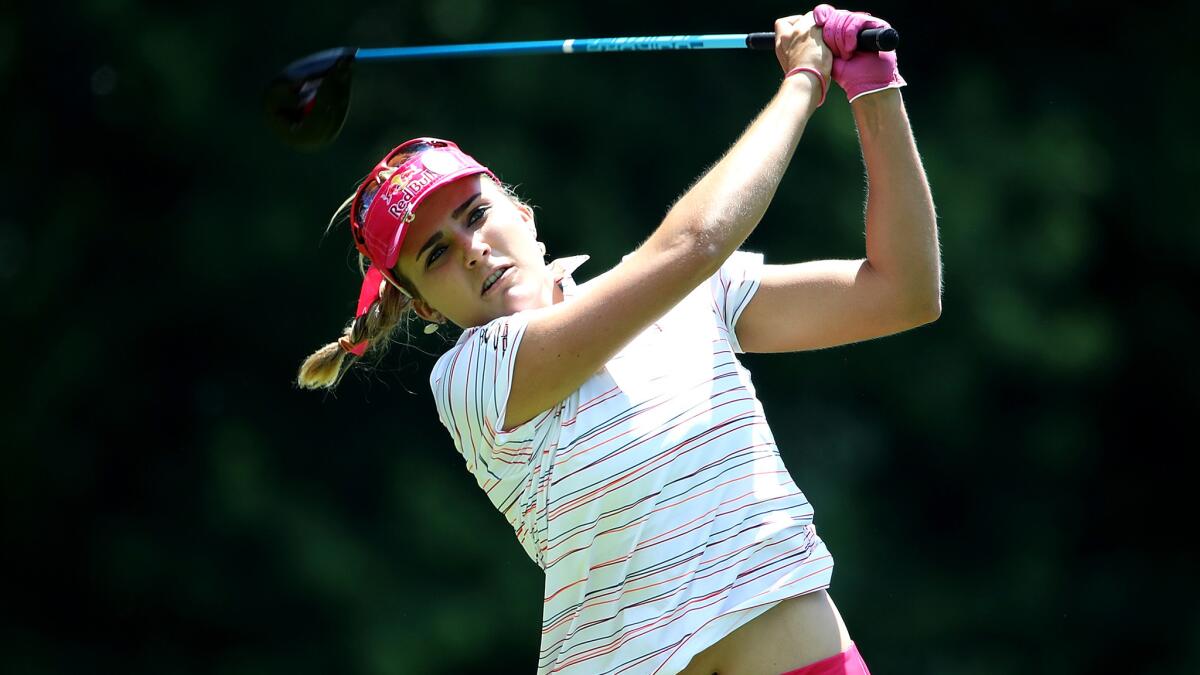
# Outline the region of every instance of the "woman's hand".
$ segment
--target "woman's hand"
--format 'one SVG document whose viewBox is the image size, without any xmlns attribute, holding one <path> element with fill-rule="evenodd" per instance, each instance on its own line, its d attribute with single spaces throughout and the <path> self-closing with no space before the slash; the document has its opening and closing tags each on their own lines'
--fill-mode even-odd
<svg viewBox="0 0 1200 675">
<path fill-rule="evenodd" d="M 812 12 L 787 17 L 776 20 L 774 26 L 776 55 L 785 74 L 798 67 L 811 67 L 822 73 L 826 83 L 830 81 L 833 64 L 833 55 L 823 38 L 822 29 L 815 24 Z"/>
<path fill-rule="evenodd" d="M 849 101 L 853 102 L 861 96 L 891 88 L 899 88 L 907 84 L 898 71 L 895 51 L 873 52 L 858 52 L 856 48 L 859 31 L 870 28 L 891 28 L 890 24 L 865 12 L 855 12 L 837 9 L 827 4 L 817 6 L 811 14 L 814 21 L 820 28 L 829 48 L 834 53 L 833 78 L 846 93 Z"/>
</svg>

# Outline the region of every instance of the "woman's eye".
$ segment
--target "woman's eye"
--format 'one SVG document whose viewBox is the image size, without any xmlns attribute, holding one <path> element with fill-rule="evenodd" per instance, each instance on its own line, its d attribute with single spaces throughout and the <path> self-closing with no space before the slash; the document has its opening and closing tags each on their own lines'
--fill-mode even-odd
<svg viewBox="0 0 1200 675">
<path fill-rule="evenodd" d="M 433 263 L 436 259 L 440 257 L 440 254 L 446 250 L 446 246 L 436 246 L 427 258 L 427 266 Z"/>
<path fill-rule="evenodd" d="M 482 205 L 477 207 L 469 214 L 467 224 L 473 226 L 482 220 L 486 213 L 488 207 Z M 426 268 L 430 267 L 436 259 L 440 257 L 440 254 L 446 250 L 446 246 L 438 246 L 433 249 L 426 259 Z"/>
</svg>

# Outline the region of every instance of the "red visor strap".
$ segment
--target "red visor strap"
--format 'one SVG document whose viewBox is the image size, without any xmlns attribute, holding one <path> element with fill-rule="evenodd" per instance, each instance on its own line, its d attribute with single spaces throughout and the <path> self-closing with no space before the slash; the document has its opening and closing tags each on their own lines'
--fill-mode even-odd
<svg viewBox="0 0 1200 675">
<path fill-rule="evenodd" d="M 386 283 L 383 273 L 376 266 L 371 265 L 367 271 L 360 292 L 356 314 L 356 318 L 361 317 L 367 313 L 374 302 L 380 298 L 381 283 Z M 365 352 L 369 344 L 366 339 L 346 350 L 351 353 L 361 357 Z"/>
</svg>

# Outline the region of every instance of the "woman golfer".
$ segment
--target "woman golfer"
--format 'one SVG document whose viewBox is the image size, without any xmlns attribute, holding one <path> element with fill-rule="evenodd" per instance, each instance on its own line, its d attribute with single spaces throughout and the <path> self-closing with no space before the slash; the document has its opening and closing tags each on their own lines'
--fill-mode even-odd
<svg viewBox="0 0 1200 675">
<path fill-rule="evenodd" d="M 895 54 L 852 52 L 859 29 L 888 26 L 874 17 L 821 5 L 811 12 L 775 21 L 776 52 L 785 74 L 778 91 L 729 151 L 673 207 L 648 239 L 613 268 L 577 286 L 571 275 L 586 255 L 546 264 L 533 213 L 486 168 L 448 141 L 423 137 L 406 142 L 385 156 L 346 204 L 355 246 L 369 263 L 356 317 L 340 339 L 309 357 L 298 376 L 302 387 L 335 386 L 347 357 L 385 343 L 404 318 L 414 313 L 434 328 L 448 321 L 464 329 L 456 344 L 438 359 L 429 377 L 439 417 L 479 485 L 512 526 L 524 550 L 546 575 L 538 674 L 766 675 L 869 672 L 828 593 L 834 560 L 814 528 L 814 511 L 785 468 L 750 378 L 735 354 L 818 349 L 895 333 L 935 320 L 940 312 L 940 265 L 933 205 L 901 100 Z M 867 258 L 766 266 L 762 254 L 737 250 L 762 218 L 811 116 L 824 100 L 831 73 L 850 99 L 869 176 Z"/>
</svg>

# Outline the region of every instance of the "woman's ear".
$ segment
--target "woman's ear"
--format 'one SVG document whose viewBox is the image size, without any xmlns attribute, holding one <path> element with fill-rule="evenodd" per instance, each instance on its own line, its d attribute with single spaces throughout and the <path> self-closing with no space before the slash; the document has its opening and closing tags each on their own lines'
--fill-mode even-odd
<svg viewBox="0 0 1200 675">
<path fill-rule="evenodd" d="M 538 236 L 535 222 L 533 218 L 532 210 L 527 206 L 521 204 L 520 209 L 528 229 L 533 239 L 537 240 Z"/>
<path fill-rule="evenodd" d="M 422 299 L 416 298 L 411 301 L 411 305 L 414 312 L 421 318 L 429 322 L 438 323 L 444 318 L 440 313 L 433 309 Z"/>
<path fill-rule="evenodd" d="M 523 219 L 532 225 L 534 221 L 534 215 L 531 207 L 526 204 L 519 202 L 515 202 L 518 209 L 521 212 Z"/>
</svg>

